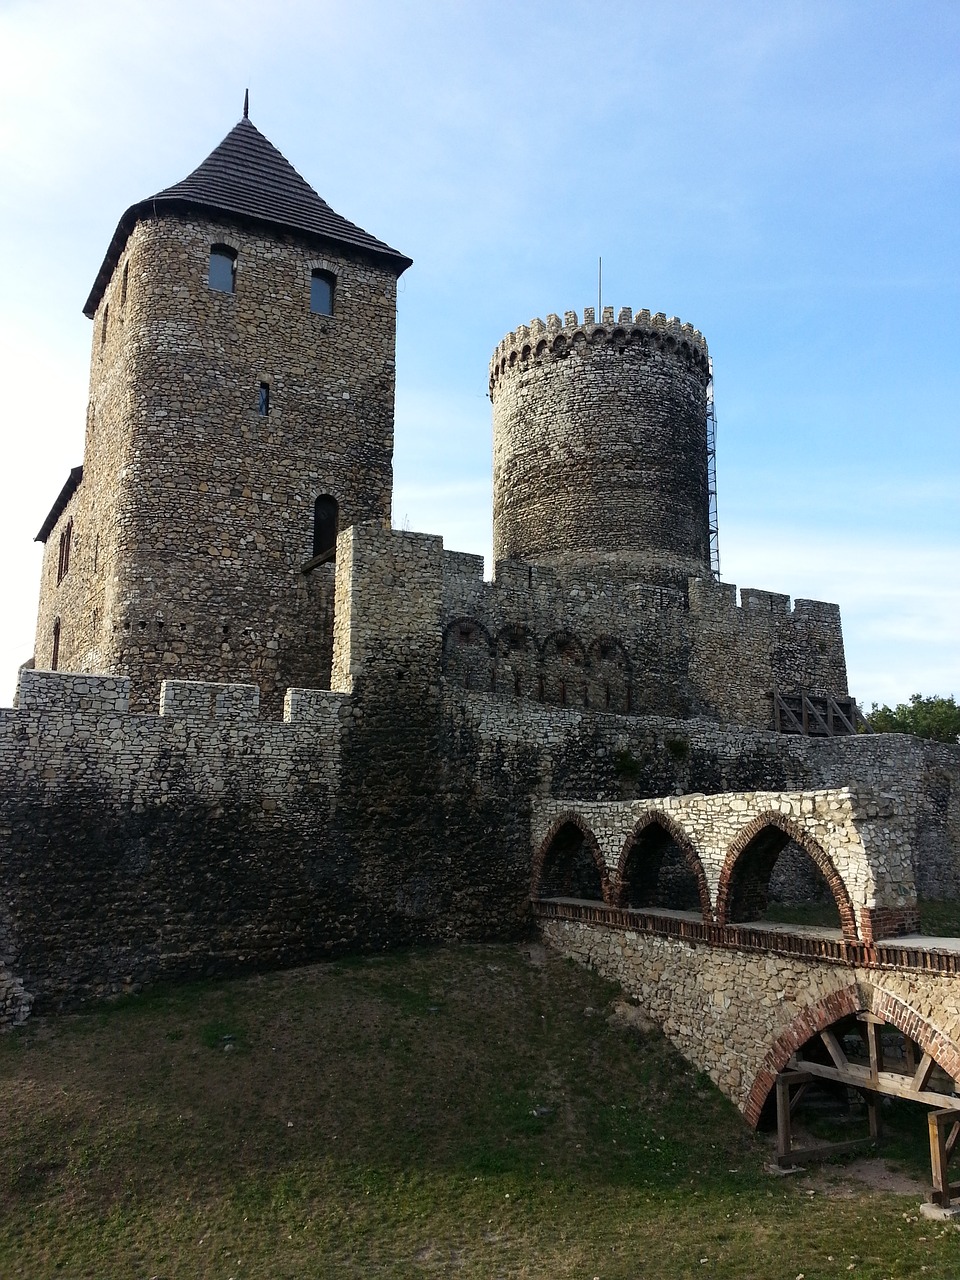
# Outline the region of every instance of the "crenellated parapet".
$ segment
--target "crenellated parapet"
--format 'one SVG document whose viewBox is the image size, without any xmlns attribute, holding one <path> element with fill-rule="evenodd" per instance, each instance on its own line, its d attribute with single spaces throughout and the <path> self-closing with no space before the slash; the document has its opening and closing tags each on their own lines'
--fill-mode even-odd
<svg viewBox="0 0 960 1280">
<path fill-rule="evenodd" d="M 154 721 L 159 732 L 166 730 L 172 721 L 205 722 L 230 728 L 255 727 L 260 723 L 260 690 L 257 685 L 232 682 L 172 680 L 162 681 L 157 712 L 132 714 L 130 708 L 130 677 L 26 669 L 20 672 L 14 713 L 44 717 L 48 728 L 56 724 L 71 726 L 76 717 L 94 717 L 111 726 L 122 716 L 147 731 Z M 262 721 L 264 733 L 282 733 L 285 726 L 304 724 L 334 729 L 346 700 L 344 694 L 322 689 L 290 688 L 286 690 L 282 723 Z"/>
<path fill-rule="evenodd" d="M 604 307 L 598 323 L 594 307 L 586 307 L 581 322 L 576 311 L 566 311 L 562 321 L 556 313 L 548 313 L 546 320 L 535 318 L 506 335 L 498 345 L 490 362 L 490 391 L 492 396 L 496 381 L 508 369 L 525 362 L 547 358 L 562 359 L 579 344 L 606 344 L 622 347 L 631 343 L 649 343 L 677 351 L 706 368 L 710 357 L 704 335 L 692 325 L 662 312 L 653 313 L 645 309 L 635 312 L 629 307 L 621 307 L 614 318 L 614 307 Z"/>
</svg>

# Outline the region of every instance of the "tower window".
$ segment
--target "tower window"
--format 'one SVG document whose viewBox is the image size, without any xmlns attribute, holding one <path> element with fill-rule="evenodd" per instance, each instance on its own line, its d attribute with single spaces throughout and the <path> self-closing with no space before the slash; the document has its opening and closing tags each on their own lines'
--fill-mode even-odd
<svg viewBox="0 0 960 1280">
<path fill-rule="evenodd" d="M 209 263 L 208 284 L 211 289 L 232 294 L 235 290 L 235 284 L 237 257 L 236 251 L 227 245 L 217 244 L 211 247 Z"/>
<path fill-rule="evenodd" d="M 259 384 L 258 397 L 258 412 L 260 416 L 267 416 L 270 411 L 270 385 L 264 381 Z"/>
<path fill-rule="evenodd" d="M 128 288 L 129 260 L 124 266 L 121 283 L 121 291 L 120 302 L 122 308 L 125 305 L 127 297 Z"/>
<path fill-rule="evenodd" d="M 103 311 L 103 316 L 101 325 L 100 340 L 101 348 L 105 344 L 107 336 L 109 316 L 109 305 L 105 303 Z"/>
<path fill-rule="evenodd" d="M 329 495 L 321 495 L 315 501 L 314 512 L 313 556 L 315 557 L 335 550 L 338 531 L 339 511 L 337 500 Z"/>
<path fill-rule="evenodd" d="M 328 316 L 333 314 L 335 276 L 329 272 L 317 269 L 311 273 L 310 309 L 314 313 Z"/>
<path fill-rule="evenodd" d="M 55 671 L 58 669 L 61 631 L 61 622 L 59 617 L 55 617 L 53 625 L 52 646 L 51 669 Z"/>
<path fill-rule="evenodd" d="M 59 547 L 57 581 L 58 585 L 68 572 L 72 537 L 72 520 L 67 523 L 60 536 Z"/>
</svg>

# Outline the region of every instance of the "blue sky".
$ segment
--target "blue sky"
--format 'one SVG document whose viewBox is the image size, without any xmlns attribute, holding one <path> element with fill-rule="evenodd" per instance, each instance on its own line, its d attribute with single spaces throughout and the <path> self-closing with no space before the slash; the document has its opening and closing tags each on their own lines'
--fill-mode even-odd
<svg viewBox="0 0 960 1280">
<path fill-rule="evenodd" d="M 676 314 L 705 333 L 715 364 L 721 569 L 724 580 L 841 603 L 851 690 L 865 704 L 903 700 L 913 691 L 960 695 L 960 393 L 957 206 L 960 193 L 960 4 L 874 0 L 603 3 L 397 0 L 192 0 L 0 0 L 5 72 L 0 88 L 0 345 L 6 377 L 0 447 L 0 533 L 5 605 L 0 618 L 0 704 L 10 703 L 17 665 L 31 654 L 40 561 L 32 539 L 82 448 L 90 327 L 80 311 L 119 216 L 129 204 L 187 175 L 236 122 L 249 84 L 252 119 L 336 210 L 415 259 L 399 290 L 395 523 L 444 536 L 447 547 L 490 553 L 490 408 L 486 393 L 488 359 L 503 334 L 532 318 L 596 303 L 598 255 L 603 255 L 603 303 Z"/>
</svg>

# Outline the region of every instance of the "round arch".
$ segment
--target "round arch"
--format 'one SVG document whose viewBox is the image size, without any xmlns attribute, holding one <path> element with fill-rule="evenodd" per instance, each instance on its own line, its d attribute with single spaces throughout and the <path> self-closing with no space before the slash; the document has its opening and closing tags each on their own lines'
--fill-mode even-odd
<svg viewBox="0 0 960 1280">
<path fill-rule="evenodd" d="M 583 837 L 584 845 L 592 857 L 600 878 L 602 901 L 608 905 L 613 905 L 613 899 L 609 873 L 595 835 L 581 816 L 572 810 L 558 816 L 552 824 L 539 846 L 533 860 L 531 879 L 531 896 L 536 899 L 540 896 L 540 889 L 547 858 L 556 839 L 566 827 L 572 826 L 578 829 Z"/>
<path fill-rule="evenodd" d="M 622 849 L 617 865 L 616 880 L 616 897 L 621 906 L 626 866 L 631 853 L 646 830 L 655 824 L 664 830 L 681 852 L 688 868 L 695 877 L 702 916 L 705 923 L 711 923 L 713 919 L 712 907 L 706 874 L 700 857 L 687 834 L 671 816 L 660 810 L 651 809 L 643 812 L 636 822 Z"/>
<path fill-rule="evenodd" d="M 774 1086 L 777 1077 L 794 1053 L 822 1031 L 845 1018 L 866 1012 L 873 1013 L 916 1042 L 924 1053 L 928 1053 L 946 1073 L 956 1080 L 960 1080 L 960 1047 L 893 994 L 870 983 L 863 982 L 839 990 L 802 1009 L 770 1047 L 755 1077 L 743 1108 L 744 1119 L 753 1127 L 757 1125 L 765 1102 Z"/>
<path fill-rule="evenodd" d="M 823 876 L 833 896 L 839 915 L 844 941 L 853 942 L 858 940 L 855 911 L 847 889 L 831 858 L 818 842 L 797 822 L 776 811 L 766 811 L 756 817 L 739 832 L 729 846 L 719 880 L 717 895 L 717 921 L 722 927 L 733 922 L 730 918 L 739 877 L 743 870 L 744 858 L 751 846 L 764 831 L 774 828 L 784 835 L 783 845 L 790 839 L 805 851 Z M 777 856 L 782 848 L 782 843 L 776 851 Z"/>
<path fill-rule="evenodd" d="M 445 627 L 442 635 L 441 670 L 447 678 L 467 689 L 474 689 L 485 692 L 490 691 L 495 683 L 495 644 L 487 628 L 476 618 L 465 616 L 452 619 Z"/>
</svg>

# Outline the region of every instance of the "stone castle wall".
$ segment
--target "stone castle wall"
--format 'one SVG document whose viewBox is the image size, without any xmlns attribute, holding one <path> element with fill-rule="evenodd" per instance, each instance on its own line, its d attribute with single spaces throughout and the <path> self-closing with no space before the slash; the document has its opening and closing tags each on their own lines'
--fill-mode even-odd
<svg viewBox="0 0 960 1280">
<path fill-rule="evenodd" d="M 652 583 L 683 583 L 687 577 L 710 573 L 706 425 L 709 361 L 703 335 L 677 320 L 622 308 L 615 322 L 612 308 L 605 308 L 600 325 L 588 309 L 582 325 L 574 313 L 534 321 L 507 336 L 495 351 L 489 371 L 493 413 L 494 558 L 519 558 L 541 563 L 603 566 L 608 576 L 620 573 Z"/>
<path fill-rule="evenodd" d="M 329 683 L 333 567 L 300 572 L 313 555 L 314 501 L 327 493 L 339 502 L 341 527 L 369 519 L 390 521 L 394 389 L 395 273 L 355 255 L 322 253 L 307 244 L 221 220 L 165 215 L 137 223 L 95 316 L 84 478 L 47 541 L 35 659 L 38 667 L 50 667 L 54 617 L 60 617 L 60 668 L 131 675 L 133 707 L 153 707 L 162 678 L 208 678 L 259 683 L 267 709 L 278 715 L 286 686 Z M 235 293 L 213 290 L 206 283 L 210 248 L 225 243 L 237 252 Z M 334 315 L 310 311 L 310 275 L 316 267 L 336 275 Z M 69 520 L 73 523 L 70 572 L 56 583 L 59 537 Z M 269 387 L 269 412 L 260 413 L 260 383 Z"/>
<path fill-rule="evenodd" d="M 621 582 L 601 574 L 511 561 L 499 562 L 495 582 L 483 582 L 483 558 L 448 553 L 444 558 L 444 674 L 451 684 L 508 699 L 518 697 L 545 703 L 626 714 L 663 714 L 682 718 L 701 715 L 758 729 L 772 727 L 772 689 L 848 696 L 840 613 L 836 605 L 798 599 L 791 610 L 789 596 L 743 587 L 738 606 L 736 586 L 696 578 L 680 587 Z"/>
</svg>

